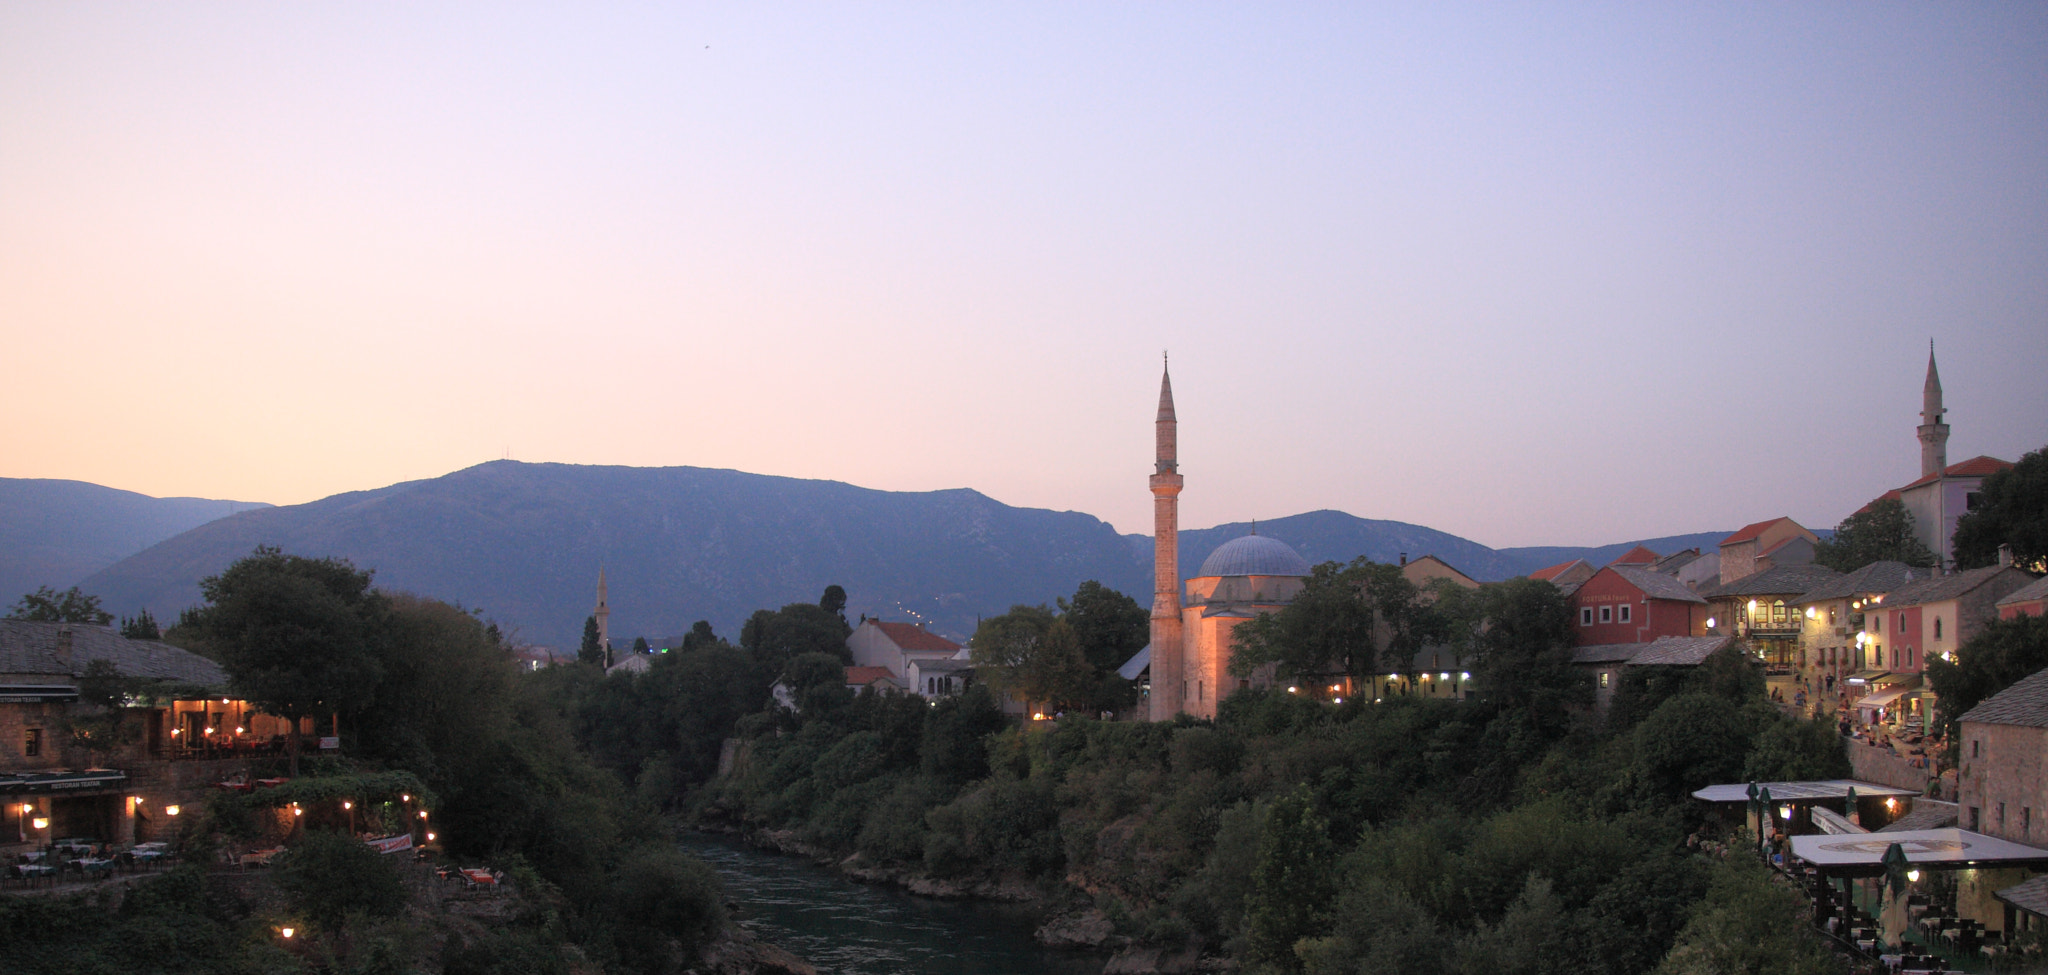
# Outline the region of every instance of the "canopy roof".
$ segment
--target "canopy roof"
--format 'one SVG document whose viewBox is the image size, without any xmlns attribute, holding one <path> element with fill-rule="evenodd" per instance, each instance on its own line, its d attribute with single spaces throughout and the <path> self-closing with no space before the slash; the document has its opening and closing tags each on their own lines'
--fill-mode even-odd
<svg viewBox="0 0 2048 975">
<path fill-rule="evenodd" d="M 1950 867 L 2048 865 L 2048 851 L 1961 829 L 1951 828 L 1841 836 L 1827 834 L 1790 837 L 1792 856 L 1820 867 L 1880 868 L 1886 848 L 1898 842 L 1910 863 Z"/>
<path fill-rule="evenodd" d="M 1918 792 L 1856 780 L 1823 780 L 1757 783 L 1759 789 L 1768 789 L 1773 803 L 1795 803 L 1846 798 L 1848 789 L 1853 787 L 1859 796 L 1917 796 Z M 1712 785 L 1691 793 L 1694 798 L 1709 802 L 1727 803 L 1748 801 L 1748 783 Z"/>
</svg>

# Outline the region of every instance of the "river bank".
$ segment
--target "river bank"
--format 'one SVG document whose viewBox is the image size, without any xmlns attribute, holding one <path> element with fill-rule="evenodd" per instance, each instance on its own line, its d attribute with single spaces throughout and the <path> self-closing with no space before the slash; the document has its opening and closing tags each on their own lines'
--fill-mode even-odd
<svg viewBox="0 0 2048 975">
<path fill-rule="evenodd" d="M 681 848 L 709 863 L 720 875 L 735 923 L 810 963 L 825 975 L 1012 975 L 1096 975 L 1104 970 L 1110 956 L 1103 952 L 1049 949 L 1033 938 L 1043 918 L 1043 901 L 978 899 L 971 894 L 948 896 L 921 895 L 893 882 L 855 877 L 822 851 L 779 848 L 728 834 L 694 833 L 680 838 Z"/>
</svg>

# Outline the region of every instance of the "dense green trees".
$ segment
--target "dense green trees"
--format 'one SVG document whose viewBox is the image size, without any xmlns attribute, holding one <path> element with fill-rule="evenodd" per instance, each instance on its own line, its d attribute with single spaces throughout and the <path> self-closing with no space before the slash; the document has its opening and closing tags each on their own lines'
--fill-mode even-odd
<svg viewBox="0 0 2048 975">
<path fill-rule="evenodd" d="M 2011 545 L 2016 564 L 2032 567 L 2036 573 L 2048 568 L 2048 447 L 2030 452 L 2011 468 L 1987 476 L 1976 496 L 1976 505 L 1959 519 L 1953 536 L 1954 558 L 1961 569 L 1995 564 L 1999 545 Z"/>
<path fill-rule="evenodd" d="M 1926 663 L 1926 676 L 1930 688 L 1938 696 L 1936 718 L 1949 733 L 1955 731 L 1958 718 L 1985 699 L 2048 666 L 2048 617 L 2024 615 L 2012 619 L 1994 621 L 1955 653 L 1955 661 L 1930 656 Z"/>
<path fill-rule="evenodd" d="M 234 691 L 262 711 L 292 720 L 337 713 L 353 715 L 372 702 L 384 668 L 375 644 L 385 608 L 381 597 L 370 589 L 371 575 L 338 558 L 313 559 L 283 554 L 277 548 L 259 547 L 254 553 L 199 584 L 207 603 L 196 619 L 196 633 L 229 674 Z M 289 735 L 292 775 L 298 775 L 298 735 Z"/>
<path fill-rule="evenodd" d="M 586 618 L 578 651 L 578 662 L 588 665 L 603 665 L 605 652 L 601 642 L 600 628 L 594 615 Z"/>
<path fill-rule="evenodd" d="M 114 616 L 101 608 L 99 597 L 83 593 L 76 585 L 61 593 L 45 585 L 22 597 L 8 612 L 8 618 L 30 621 L 84 623 L 103 625 L 113 621 Z"/>
<path fill-rule="evenodd" d="M 1091 690 L 1093 673 L 1074 628 L 1048 607 L 1019 605 L 1002 615 L 985 618 L 979 623 L 970 645 L 977 680 L 1051 712 L 1081 704 Z"/>
<path fill-rule="evenodd" d="M 1815 546 L 1814 562 L 1840 572 L 1851 572 L 1875 561 L 1888 560 L 1923 568 L 1934 566 L 1935 556 L 1915 535 L 1912 517 L 1898 498 L 1889 497 L 1878 500 L 1846 518 L 1836 526 L 1833 537 L 1822 541 Z"/>
<path fill-rule="evenodd" d="M 821 653 L 833 655 L 850 664 L 852 660 L 845 641 L 852 631 L 843 617 L 817 604 L 793 602 L 776 611 L 758 610 L 742 625 L 740 645 L 768 670 L 777 672 L 790 659 L 805 653 Z"/>
</svg>

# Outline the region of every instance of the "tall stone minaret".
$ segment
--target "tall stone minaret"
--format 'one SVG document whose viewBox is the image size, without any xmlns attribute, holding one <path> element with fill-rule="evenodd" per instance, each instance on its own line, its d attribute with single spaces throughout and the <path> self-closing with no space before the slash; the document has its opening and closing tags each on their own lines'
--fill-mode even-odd
<svg viewBox="0 0 2048 975">
<path fill-rule="evenodd" d="M 601 566 L 597 590 L 597 600 L 593 615 L 597 622 L 599 647 L 603 655 L 604 666 L 608 668 L 613 664 L 608 633 L 608 620 L 609 614 L 606 575 L 604 570 Z"/>
<path fill-rule="evenodd" d="M 1943 421 L 1944 410 L 1942 392 L 1936 365 L 1933 343 L 1930 339 L 1930 353 L 1923 393 L 1922 423 L 1917 430 L 1922 452 L 1922 477 L 1938 474 L 1946 469 L 1946 445 L 1951 427 Z"/>
<path fill-rule="evenodd" d="M 1177 469 L 1177 426 L 1169 373 L 1163 366 L 1161 389 L 1155 428 L 1156 451 L 1155 470 L 1148 481 L 1154 498 L 1155 590 L 1150 623 L 1151 648 L 1151 688 L 1150 715 L 1153 721 L 1168 720 L 1185 708 L 1185 686 L 1183 652 L 1183 627 L 1178 566 L 1177 499 L 1184 482 Z"/>
</svg>

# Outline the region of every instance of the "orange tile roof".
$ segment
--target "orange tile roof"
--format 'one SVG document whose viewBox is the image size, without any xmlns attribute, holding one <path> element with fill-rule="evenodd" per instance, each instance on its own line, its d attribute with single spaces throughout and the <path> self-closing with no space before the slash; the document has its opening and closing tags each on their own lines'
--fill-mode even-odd
<svg viewBox="0 0 2048 975">
<path fill-rule="evenodd" d="M 1877 503 L 1888 500 L 1903 500 L 1899 490 L 1893 489 L 1888 491 L 1859 508 L 1855 514 L 1861 514 L 1869 512 Z"/>
<path fill-rule="evenodd" d="M 1777 523 L 1790 520 L 1789 517 L 1782 516 L 1746 526 L 1738 531 L 1723 539 L 1719 544 L 1723 546 L 1739 542 L 1753 540 L 1757 538 L 1766 530 Z"/>
<path fill-rule="evenodd" d="M 1968 477 L 1983 477 L 2012 467 L 2013 463 L 1984 455 L 1980 455 L 1947 467 L 1937 475 L 1926 475 L 1902 487 L 1899 491 L 1907 490 L 1933 482 L 1939 477 L 1945 478 Z"/>
<path fill-rule="evenodd" d="M 1648 565 L 1654 563 L 1660 558 L 1659 554 L 1639 544 L 1632 549 L 1613 560 L 1610 564 L 1625 565 Z"/>
<path fill-rule="evenodd" d="M 1529 574 L 1529 578 L 1544 581 L 1548 581 L 1580 560 L 1575 559 L 1569 561 L 1534 571 Z"/>
<path fill-rule="evenodd" d="M 931 633 L 915 624 L 870 620 L 866 622 L 876 627 L 903 651 L 935 651 L 956 652 L 961 649 L 962 645 Z"/>
<path fill-rule="evenodd" d="M 887 667 L 875 666 L 850 666 L 845 668 L 845 683 L 850 686 L 865 686 L 880 680 L 894 681 L 894 675 Z"/>
</svg>

